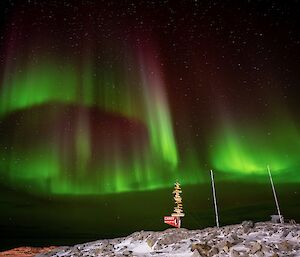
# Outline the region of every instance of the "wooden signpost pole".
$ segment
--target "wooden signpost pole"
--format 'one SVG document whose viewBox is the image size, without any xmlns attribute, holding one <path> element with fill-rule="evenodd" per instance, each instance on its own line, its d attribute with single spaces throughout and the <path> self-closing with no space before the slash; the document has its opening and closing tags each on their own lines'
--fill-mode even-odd
<svg viewBox="0 0 300 257">
<path fill-rule="evenodd" d="M 186 215 L 183 213 L 183 209 L 182 198 L 180 195 L 182 192 L 179 182 L 177 182 L 175 183 L 174 192 L 173 190 L 174 197 L 173 197 L 175 201 L 176 206 L 174 207 L 174 211 L 171 215 L 171 216 L 176 217 L 178 221 L 178 226 L 176 227 L 180 228 L 181 224 L 181 217 L 183 217 Z"/>
<path fill-rule="evenodd" d="M 181 194 L 182 192 L 179 182 L 176 182 L 174 188 L 173 192 L 174 196 L 175 203 L 174 212 L 170 215 L 172 216 L 165 216 L 164 218 L 164 222 L 175 227 L 180 228 L 181 226 L 181 217 L 184 217 L 185 215 L 183 212 L 183 207 Z"/>
</svg>

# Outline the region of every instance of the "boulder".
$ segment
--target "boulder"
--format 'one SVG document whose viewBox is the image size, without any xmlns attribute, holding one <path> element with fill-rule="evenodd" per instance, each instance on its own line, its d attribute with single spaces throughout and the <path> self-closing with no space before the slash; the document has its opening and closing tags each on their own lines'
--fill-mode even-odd
<svg viewBox="0 0 300 257">
<path fill-rule="evenodd" d="M 251 254 L 255 254 L 262 249 L 262 245 L 260 243 L 256 242 L 253 242 L 255 243 L 251 245 L 250 252 Z"/>
<path fill-rule="evenodd" d="M 127 250 L 123 252 L 123 255 L 126 256 L 132 256 L 132 251 L 129 251 Z"/>
<path fill-rule="evenodd" d="M 192 255 L 190 256 L 193 257 L 201 257 L 201 256 L 198 251 L 199 250 L 194 250 Z"/>
<path fill-rule="evenodd" d="M 232 247 L 232 243 L 231 243 L 227 241 L 226 240 L 225 246 L 224 244 L 223 251 L 225 251 L 227 254 L 229 252 L 231 247 Z"/>
<path fill-rule="evenodd" d="M 242 241 L 241 238 L 238 237 L 236 233 L 231 233 L 228 238 L 228 241 L 233 245 L 235 245 L 241 242 Z"/>
<path fill-rule="evenodd" d="M 150 238 L 149 237 L 146 241 L 146 242 L 151 249 L 154 245 L 155 243 L 155 241 Z"/>
<path fill-rule="evenodd" d="M 201 256 L 208 256 L 208 252 L 209 252 L 211 248 L 212 247 L 208 245 L 205 243 L 206 244 L 196 243 L 191 245 L 191 249 L 192 251 L 197 250 Z"/>
<path fill-rule="evenodd" d="M 212 249 L 208 252 L 208 256 L 211 257 L 216 256 L 219 252 L 218 248 L 214 247 L 212 247 Z"/>
<path fill-rule="evenodd" d="M 232 251 L 230 253 L 230 257 L 240 257 L 241 256 L 237 250 L 232 249 Z"/>
<path fill-rule="evenodd" d="M 277 246 L 279 250 L 279 251 L 286 252 L 290 251 L 294 248 L 293 247 L 288 241 L 283 241 L 279 243 L 278 242 Z"/>
<path fill-rule="evenodd" d="M 215 246 L 218 248 L 219 252 L 223 251 L 227 253 L 228 253 L 231 247 L 232 247 L 232 243 L 228 242 L 230 241 L 224 240 L 226 241 L 222 241 Z"/>
<path fill-rule="evenodd" d="M 253 221 L 249 220 L 250 221 L 244 221 L 243 220 L 242 225 L 244 232 L 244 233 L 248 233 L 252 228 L 254 228 L 255 225 Z"/>
<path fill-rule="evenodd" d="M 264 257 L 265 256 L 264 252 L 260 251 L 259 251 L 254 255 L 257 257 Z"/>
</svg>

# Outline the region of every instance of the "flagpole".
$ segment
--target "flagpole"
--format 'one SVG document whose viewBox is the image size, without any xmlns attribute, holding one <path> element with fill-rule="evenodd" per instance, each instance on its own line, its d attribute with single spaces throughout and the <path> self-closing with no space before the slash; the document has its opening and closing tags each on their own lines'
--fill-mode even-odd
<svg viewBox="0 0 300 257">
<path fill-rule="evenodd" d="M 267 167 L 268 171 L 271 184 L 274 197 L 278 213 L 280 220 L 280 221 L 283 225 L 284 221 L 283 223 L 283 218 L 282 218 L 279 206 L 279 204 L 276 193 L 272 177 L 269 165 L 267 165 Z"/>
<path fill-rule="evenodd" d="M 219 229 L 219 222 L 218 213 L 217 202 L 215 189 L 214 176 L 213 172 L 214 171 L 210 170 L 211 180 L 213 194 L 214 206 L 215 212 L 216 224 Z"/>
</svg>

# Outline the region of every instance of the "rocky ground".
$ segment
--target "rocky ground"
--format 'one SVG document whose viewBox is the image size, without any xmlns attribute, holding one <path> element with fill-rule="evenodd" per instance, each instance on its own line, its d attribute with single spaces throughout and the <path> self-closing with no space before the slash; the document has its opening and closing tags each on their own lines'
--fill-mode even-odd
<svg viewBox="0 0 300 257">
<path fill-rule="evenodd" d="M 219 228 L 207 228 L 202 230 L 170 229 L 160 232 L 154 232 L 146 231 L 136 232 L 126 237 L 107 240 L 103 240 L 77 245 L 70 247 L 61 247 L 47 253 L 35 255 L 37 257 L 82 257 L 103 256 L 112 257 L 131 256 L 146 257 L 150 256 L 163 257 L 169 256 L 180 257 L 205 257 L 209 256 L 251 257 L 293 257 L 300 256 L 300 224 L 275 224 L 267 222 L 263 223 L 243 222 L 242 224 L 226 226 Z"/>
<path fill-rule="evenodd" d="M 1 252 L 0 253 L 0 257 L 30 257 L 35 255 L 39 253 L 43 253 L 48 252 L 56 248 L 57 247 L 52 246 L 50 247 L 22 247 L 16 248 L 9 250 Z"/>
</svg>

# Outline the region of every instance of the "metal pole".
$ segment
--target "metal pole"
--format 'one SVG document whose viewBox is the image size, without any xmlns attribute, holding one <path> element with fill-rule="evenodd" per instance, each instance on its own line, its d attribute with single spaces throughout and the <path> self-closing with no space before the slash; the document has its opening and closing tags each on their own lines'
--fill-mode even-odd
<svg viewBox="0 0 300 257">
<path fill-rule="evenodd" d="M 211 179 L 213 194 L 214 205 L 215 211 L 216 224 L 219 229 L 219 220 L 218 213 L 217 202 L 215 188 L 214 177 L 213 172 L 214 171 L 210 170 Z"/>
<path fill-rule="evenodd" d="M 269 165 L 267 165 L 267 167 L 268 171 L 271 184 L 274 197 L 278 213 L 280 220 L 280 222 L 283 224 L 284 223 L 281 214 L 278 201 L 274 185 L 270 169 Z"/>
</svg>

